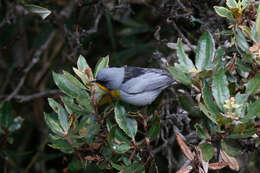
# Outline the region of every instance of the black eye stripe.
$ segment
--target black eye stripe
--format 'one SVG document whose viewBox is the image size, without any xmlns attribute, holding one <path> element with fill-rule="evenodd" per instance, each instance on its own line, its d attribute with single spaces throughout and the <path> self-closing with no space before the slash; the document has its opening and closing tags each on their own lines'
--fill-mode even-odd
<svg viewBox="0 0 260 173">
<path fill-rule="evenodd" d="M 109 81 L 104 81 L 98 80 L 96 82 L 102 85 L 108 84 L 106 83 Z"/>
</svg>

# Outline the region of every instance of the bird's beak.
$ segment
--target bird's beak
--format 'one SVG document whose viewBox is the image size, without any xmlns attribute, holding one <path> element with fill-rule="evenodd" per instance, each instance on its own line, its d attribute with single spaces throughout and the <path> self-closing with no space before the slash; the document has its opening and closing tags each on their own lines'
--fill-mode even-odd
<svg viewBox="0 0 260 173">
<path fill-rule="evenodd" d="M 93 83 L 98 81 L 95 79 L 93 80 L 88 81 L 89 83 Z"/>
</svg>

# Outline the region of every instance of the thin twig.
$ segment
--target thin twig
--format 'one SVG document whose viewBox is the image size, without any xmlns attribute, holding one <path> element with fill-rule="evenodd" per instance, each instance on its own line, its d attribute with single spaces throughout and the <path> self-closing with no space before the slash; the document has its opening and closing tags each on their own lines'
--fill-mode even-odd
<svg viewBox="0 0 260 173">
<path fill-rule="evenodd" d="M 98 25 L 101 18 L 103 14 L 103 12 L 101 12 L 101 14 L 100 12 L 96 18 L 94 25 L 92 28 L 84 32 L 88 33 L 86 34 L 91 34 L 96 33 L 98 29 Z"/>
<path fill-rule="evenodd" d="M 48 90 L 46 91 L 40 92 L 35 94 L 29 95 L 18 95 L 14 97 L 20 101 L 18 102 L 26 102 L 40 98 L 49 96 L 50 95 L 54 95 L 63 93 L 59 90 Z"/>
<path fill-rule="evenodd" d="M 176 0 L 179 5 L 181 6 L 184 11 L 190 14 L 192 13 L 192 11 L 186 8 L 184 4 L 179 0 Z"/>
<path fill-rule="evenodd" d="M 33 58 L 33 59 L 29 65 L 24 71 L 24 74 L 21 79 L 19 83 L 15 89 L 5 100 L 6 101 L 10 101 L 14 96 L 18 94 L 18 93 L 22 87 L 26 78 L 28 73 L 32 68 L 39 60 L 39 58 Z"/>
<path fill-rule="evenodd" d="M 186 43 L 188 47 L 194 51 L 195 51 L 194 47 L 193 46 L 190 42 L 181 31 L 176 24 L 174 20 L 171 21 L 171 22 L 176 30 L 180 35 L 182 38 Z"/>
<path fill-rule="evenodd" d="M 54 37 L 56 32 L 53 31 L 48 38 L 44 44 L 38 49 L 37 50 L 35 53 L 31 62 L 25 70 L 24 69 L 24 74 L 19 82 L 19 83 L 15 89 L 5 100 L 6 101 L 10 101 L 14 96 L 18 94 L 24 83 L 28 73 L 29 73 L 29 72 L 40 59 L 40 57 L 44 50 L 47 49 L 50 43 Z"/>
<path fill-rule="evenodd" d="M 26 102 L 40 98 L 49 96 L 50 95 L 54 95 L 63 93 L 59 90 L 48 90 L 46 91 L 45 91 L 29 95 L 16 95 L 12 98 L 15 99 L 16 99 L 21 103 Z M 0 95 L 0 100 L 8 97 L 10 95 Z"/>
</svg>

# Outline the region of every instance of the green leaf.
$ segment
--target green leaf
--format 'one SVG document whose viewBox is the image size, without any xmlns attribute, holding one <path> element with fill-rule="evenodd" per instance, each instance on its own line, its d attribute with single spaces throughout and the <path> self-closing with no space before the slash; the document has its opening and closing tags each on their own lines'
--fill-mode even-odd
<svg viewBox="0 0 260 173">
<path fill-rule="evenodd" d="M 80 121 L 80 123 L 78 127 L 79 133 L 81 136 L 85 137 L 87 143 L 89 144 L 94 140 L 96 136 L 99 132 L 100 130 L 100 126 L 97 121 L 95 115 L 90 114 L 88 115 L 84 115 Z"/>
<path fill-rule="evenodd" d="M 76 102 L 80 104 L 85 110 L 86 108 L 86 111 L 91 112 L 95 111 L 94 110 L 92 103 L 91 105 L 91 100 L 89 96 L 87 95 L 83 96 L 85 95 L 81 96 L 80 96 L 76 98 Z"/>
<path fill-rule="evenodd" d="M 63 71 L 63 76 L 69 81 L 77 87 L 82 89 L 85 90 L 86 88 L 79 80 L 69 73 L 65 71 Z"/>
<path fill-rule="evenodd" d="M 185 69 L 185 72 L 189 72 L 193 70 L 196 67 L 192 64 L 194 63 L 192 62 L 184 51 L 183 44 L 181 40 L 178 40 L 178 44 L 177 55 L 180 65 Z"/>
<path fill-rule="evenodd" d="M 204 104 L 200 103 L 199 102 L 199 107 L 202 112 L 212 121 L 216 124 L 217 124 L 216 120 L 215 120 Z"/>
<path fill-rule="evenodd" d="M 62 100 L 67 107 L 71 109 L 74 113 L 84 114 L 93 112 L 93 108 L 92 105 L 89 104 L 88 108 L 87 106 L 86 108 L 80 105 L 75 104 L 74 99 L 70 97 L 65 96 L 61 98 L 63 99 Z"/>
<path fill-rule="evenodd" d="M 239 8 L 238 3 L 237 4 L 236 0 L 226 0 L 226 4 L 230 9 L 235 8 Z"/>
<path fill-rule="evenodd" d="M 128 151 L 131 147 L 130 146 L 130 141 L 126 138 L 128 137 L 124 136 L 123 132 L 115 126 L 110 130 L 110 131 L 109 135 L 108 140 L 110 146 L 115 152 L 120 153 L 124 153 Z"/>
<path fill-rule="evenodd" d="M 231 156 L 236 157 L 242 154 L 243 154 L 241 150 L 237 147 L 234 147 L 225 143 L 223 140 L 221 143 L 221 147 L 227 154 Z"/>
<path fill-rule="evenodd" d="M 80 55 L 77 61 L 77 64 L 78 70 L 82 72 L 83 71 L 87 69 L 85 68 L 90 68 L 85 58 L 81 55 Z"/>
<path fill-rule="evenodd" d="M 60 109 L 65 109 L 60 105 L 62 104 L 60 104 L 53 99 L 52 98 L 48 98 L 48 102 L 50 107 L 52 108 L 54 112 L 58 113 L 59 108 Z"/>
<path fill-rule="evenodd" d="M 243 7 L 248 5 L 250 1 L 248 0 L 242 0 L 241 4 L 242 6 Z"/>
<path fill-rule="evenodd" d="M 87 78 L 88 80 L 89 77 L 85 74 L 77 69 L 73 67 L 73 70 L 76 75 L 80 78 L 83 83 L 83 84 L 87 84 L 88 82 Z"/>
<path fill-rule="evenodd" d="M 75 172 L 73 171 L 78 171 L 83 168 L 83 165 L 81 164 L 81 160 L 77 159 L 74 158 L 73 160 L 69 162 L 68 166 L 70 171 Z"/>
<path fill-rule="evenodd" d="M 208 109 L 211 113 L 213 119 L 216 120 L 216 115 L 219 114 L 219 110 L 217 106 L 214 101 L 213 96 L 212 98 L 212 93 L 209 86 L 207 82 L 205 80 L 203 89 L 202 94 L 202 96 L 206 106 L 207 106 Z"/>
<path fill-rule="evenodd" d="M 143 173 L 145 170 L 145 168 L 143 164 L 139 162 L 135 162 L 133 163 L 125 168 L 124 168 L 122 172 L 127 173 Z"/>
<path fill-rule="evenodd" d="M 258 25 L 257 24 L 259 23 L 256 22 L 253 26 L 252 28 L 251 26 L 252 40 L 256 43 L 260 42 L 259 41 L 258 37 L 258 33 L 257 29 Z"/>
<path fill-rule="evenodd" d="M 243 52 L 249 52 L 249 46 L 245 37 L 243 33 L 239 28 L 240 27 L 236 26 L 235 41 L 235 42 L 238 46 Z"/>
<path fill-rule="evenodd" d="M 93 75 L 92 71 L 87 62 L 85 58 L 81 55 L 80 55 L 77 62 L 78 71 L 82 73 L 82 74 L 86 76 L 86 79 L 93 79 Z M 89 69 L 90 70 L 89 73 L 90 76 L 89 77 L 83 72 Z"/>
<path fill-rule="evenodd" d="M 233 124 L 229 125 L 229 131 L 232 133 L 242 133 L 248 129 L 249 128 L 251 128 L 250 123 L 236 123 L 238 124 Z"/>
<path fill-rule="evenodd" d="M 249 26 L 243 25 L 241 25 L 239 26 L 242 31 L 246 32 L 246 33 L 250 38 L 251 39 L 253 40 L 254 39 L 252 35 L 252 31 L 251 28 L 247 27 Z"/>
<path fill-rule="evenodd" d="M 189 115 L 193 116 L 194 117 L 201 117 L 201 113 L 197 106 L 197 104 L 193 99 L 192 97 L 184 94 L 180 94 L 178 95 L 179 99 L 178 101 L 180 105 L 183 109 L 189 113 Z"/>
<path fill-rule="evenodd" d="M 55 149 L 58 149 L 65 153 L 71 154 L 73 152 L 73 148 L 72 147 L 67 141 L 63 140 L 56 140 L 58 141 L 53 141 L 53 143 L 51 144 L 49 144 L 49 146 Z"/>
<path fill-rule="evenodd" d="M 113 126 L 113 124 L 111 120 L 107 119 L 106 122 L 106 127 L 108 131 L 109 132 Z"/>
<path fill-rule="evenodd" d="M 237 58 L 236 60 L 237 68 L 239 73 L 242 77 L 247 78 L 248 74 L 248 73 L 252 71 L 251 67 L 250 67 L 243 63 L 243 61 L 241 59 Z"/>
<path fill-rule="evenodd" d="M 196 128 L 196 133 L 199 138 L 204 139 L 209 139 L 210 137 L 207 132 L 206 133 L 201 124 L 196 123 L 194 127 Z"/>
<path fill-rule="evenodd" d="M 223 125 L 230 125 L 228 124 L 232 123 L 232 119 L 228 117 L 226 117 L 220 114 L 218 114 L 217 117 L 217 122 L 220 126 Z"/>
<path fill-rule="evenodd" d="M 12 114 L 12 107 L 10 103 L 8 102 L 4 102 L 3 101 L 2 106 L 0 110 L 0 120 L 1 126 L 2 126 L 8 129 L 12 123 L 14 118 Z"/>
<path fill-rule="evenodd" d="M 51 14 L 51 11 L 47 9 L 36 5 L 31 4 L 27 4 L 25 5 L 26 9 L 27 9 L 32 13 L 34 13 L 40 15 L 43 20 Z"/>
<path fill-rule="evenodd" d="M 111 166 L 118 171 L 121 171 L 123 168 L 124 167 L 120 165 L 113 162 L 111 162 Z"/>
<path fill-rule="evenodd" d="M 64 130 L 67 135 L 69 128 L 68 118 L 68 114 L 65 109 L 58 109 L 58 118 L 61 126 Z"/>
<path fill-rule="evenodd" d="M 241 107 L 235 109 L 236 114 L 240 116 L 243 115 L 245 115 L 245 111 L 247 104 L 245 104 L 247 100 L 249 95 L 247 94 L 245 94 L 237 93 L 235 97 L 235 104 L 242 105 Z"/>
<path fill-rule="evenodd" d="M 204 161 L 209 162 L 209 161 L 214 155 L 214 146 L 213 148 L 212 144 L 206 143 L 202 143 L 200 144 L 199 145 L 199 146 L 202 151 L 203 159 Z"/>
<path fill-rule="evenodd" d="M 225 101 L 226 100 L 230 98 L 230 94 L 229 91 L 227 78 L 225 74 L 225 70 L 223 69 L 221 69 L 214 74 L 213 79 L 212 86 L 212 90 L 213 96 L 218 106 L 222 111 L 224 110 L 223 106 Z"/>
<path fill-rule="evenodd" d="M 229 139 L 240 139 L 252 137 L 252 134 L 253 136 L 256 132 L 256 129 L 252 129 L 254 128 L 250 129 L 249 129 L 245 131 L 242 133 L 232 133 L 225 138 Z"/>
<path fill-rule="evenodd" d="M 109 63 L 109 56 L 108 56 L 101 58 L 97 63 L 95 69 L 94 76 L 96 77 L 98 73 L 101 69 L 107 68 Z"/>
<path fill-rule="evenodd" d="M 171 66 L 168 68 L 172 75 L 175 80 L 179 82 L 184 84 L 185 85 L 190 86 L 191 84 L 191 80 L 184 72 L 184 71 L 175 66 Z"/>
<path fill-rule="evenodd" d="M 115 110 L 115 119 L 118 125 L 128 136 L 134 140 L 135 136 L 137 132 L 137 121 L 135 119 L 129 118 L 128 119 L 126 111 L 125 109 L 123 105 L 122 105 L 118 102 L 115 107 L 114 112 Z"/>
<path fill-rule="evenodd" d="M 69 96 L 74 97 L 74 98 L 80 96 L 88 96 L 88 93 L 86 91 L 79 87 L 74 83 L 76 81 L 71 81 L 68 77 L 68 80 L 64 75 L 55 73 L 56 72 L 53 72 L 53 76 L 55 84 L 66 94 Z"/>
<path fill-rule="evenodd" d="M 213 63 L 212 65 L 214 57 L 215 49 L 215 45 L 214 40 L 212 36 L 209 32 L 205 32 L 200 38 L 198 45 L 196 49 L 196 53 L 195 62 L 197 69 L 200 71 L 212 69 L 213 65 Z"/>
<path fill-rule="evenodd" d="M 216 59 L 218 64 L 217 65 L 215 69 L 224 68 L 225 63 L 222 59 L 222 58 L 225 54 L 225 49 L 223 48 L 221 48 L 217 50 L 216 53 Z"/>
<path fill-rule="evenodd" d="M 258 74 L 246 84 L 246 94 L 251 95 L 251 94 L 255 94 L 256 92 L 260 91 L 260 74 Z"/>
<path fill-rule="evenodd" d="M 64 108 L 62 107 L 64 106 L 62 106 L 53 99 L 52 98 L 48 98 L 48 102 L 51 107 L 58 115 L 59 122 L 65 133 L 67 134 L 68 132 L 69 127 L 68 122 L 68 114 Z"/>
<path fill-rule="evenodd" d="M 219 16 L 224 17 L 232 21 L 235 21 L 235 19 L 231 10 L 228 9 L 220 6 L 214 6 L 215 11 Z"/>
<path fill-rule="evenodd" d="M 114 153 L 113 152 L 108 145 L 104 145 L 102 152 L 102 155 L 107 159 L 111 159 L 112 158 Z"/>
<path fill-rule="evenodd" d="M 146 136 L 149 137 L 150 141 L 152 141 L 156 139 L 160 131 L 160 118 L 158 116 L 154 116 L 154 117 L 151 123 L 152 123 L 152 124 L 147 133 Z"/>
<path fill-rule="evenodd" d="M 60 125 L 58 118 L 56 115 L 52 114 L 45 113 L 45 117 L 44 115 L 45 121 L 50 130 L 55 134 L 62 137 L 66 135 L 65 131 L 63 129 Z"/>
<path fill-rule="evenodd" d="M 257 99 L 256 101 L 250 104 L 249 105 L 247 111 L 248 109 L 248 112 L 246 116 L 242 119 L 241 118 L 241 122 L 244 122 L 245 123 L 252 119 L 256 118 L 254 117 L 259 117 L 260 115 L 260 99 Z"/>
</svg>

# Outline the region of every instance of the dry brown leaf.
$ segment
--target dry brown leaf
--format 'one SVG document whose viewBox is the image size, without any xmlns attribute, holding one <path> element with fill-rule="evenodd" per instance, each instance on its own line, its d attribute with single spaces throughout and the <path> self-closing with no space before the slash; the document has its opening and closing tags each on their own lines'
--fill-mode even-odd
<svg viewBox="0 0 260 173">
<path fill-rule="evenodd" d="M 209 169 L 212 170 L 219 170 L 229 165 L 228 164 L 227 162 L 218 162 L 216 163 L 210 163 L 209 165 Z"/>
<path fill-rule="evenodd" d="M 252 45 L 254 46 L 250 47 L 250 50 L 249 48 L 250 52 L 254 53 L 255 52 L 259 50 L 260 49 L 260 45 L 258 43 L 257 45 Z"/>
<path fill-rule="evenodd" d="M 68 168 L 64 168 L 62 172 L 65 173 L 69 173 L 69 168 L 67 167 Z"/>
<path fill-rule="evenodd" d="M 223 160 L 223 161 L 227 162 L 230 169 L 238 171 L 239 169 L 239 165 L 236 159 L 236 158 L 229 156 L 225 151 L 221 150 L 220 149 L 220 154 Z"/>
<path fill-rule="evenodd" d="M 199 168 L 199 173 L 205 173 L 203 169 L 200 167 Z"/>
<path fill-rule="evenodd" d="M 192 171 L 193 169 L 194 168 L 190 165 L 188 166 L 183 168 L 176 172 L 177 173 L 188 173 Z"/>
<path fill-rule="evenodd" d="M 96 155 L 94 156 L 85 156 L 84 159 L 87 160 L 92 161 L 96 161 L 100 162 L 102 160 L 100 156 Z"/>
<path fill-rule="evenodd" d="M 194 156 L 192 152 L 185 142 L 184 141 L 180 135 L 176 134 L 176 138 L 179 145 L 182 151 L 188 160 L 189 159 L 190 161 L 194 160 Z"/>
<path fill-rule="evenodd" d="M 228 70 L 231 72 L 233 72 L 236 68 L 236 59 L 238 59 L 234 56 L 231 60 L 228 66 Z"/>
</svg>

